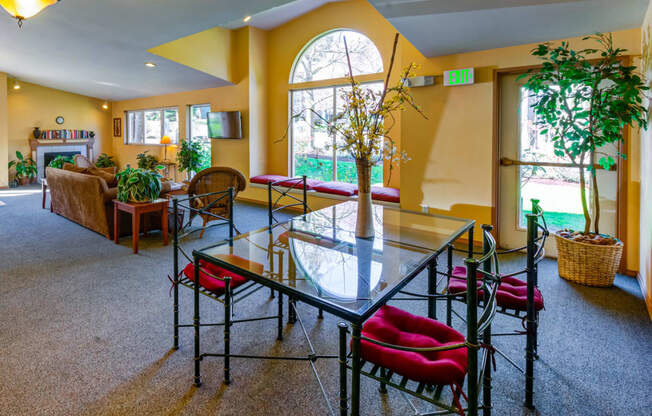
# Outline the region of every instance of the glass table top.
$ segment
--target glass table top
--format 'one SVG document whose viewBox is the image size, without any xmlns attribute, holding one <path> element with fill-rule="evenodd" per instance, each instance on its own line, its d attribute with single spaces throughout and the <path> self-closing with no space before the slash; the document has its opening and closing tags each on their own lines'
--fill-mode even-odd
<svg viewBox="0 0 652 416">
<path fill-rule="evenodd" d="M 243 234 L 219 244 L 196 252 L 199 257 L 230 268 L 246 276 L 284 292 L 349 320 L 365 319 L 377 308 L 427 266 L 432 259 L 473 226 L 474 221 L 442 216 L 422 214 L 378 205 L 374 205 L 375 239 L 355 239 L 357 204 L 354 200 L 337 205 L 294 218 L 290 221 Z"/>
</svg>

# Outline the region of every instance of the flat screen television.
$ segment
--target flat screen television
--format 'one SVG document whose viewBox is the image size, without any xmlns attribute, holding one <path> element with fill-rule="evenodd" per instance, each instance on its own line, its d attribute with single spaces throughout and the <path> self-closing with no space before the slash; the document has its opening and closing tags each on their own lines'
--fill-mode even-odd
<svg viewBox="0 0 652 416">
<path fill-rule="evenodd" d="M 207 113 L 208 134 L 211 139 L 241 139 L 242 137 L 241 113 L 238 111 L 232 111 L 228 112 L 211 112 Z"/>
</svg>

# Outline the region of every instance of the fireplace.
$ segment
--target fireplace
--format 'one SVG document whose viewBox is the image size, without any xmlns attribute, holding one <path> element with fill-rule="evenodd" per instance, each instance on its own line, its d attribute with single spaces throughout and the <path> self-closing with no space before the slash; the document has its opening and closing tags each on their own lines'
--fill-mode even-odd
<svg viewBox="0 0 652 416">
<path fill-rule="evenodd" d="M 63 156 L 68 157 L 72 159 L 75 155 L 80 154 L 82 154 L 81 151 L 70 151 L 66 152 L 45 152 L 43 155 L 44 162 L 44 166 L 47 167 L 50 163 L 54 159 L 59 156 Z M 45 177 L 45 173 L 44 171 L 44 175 Z"/>
</svg>

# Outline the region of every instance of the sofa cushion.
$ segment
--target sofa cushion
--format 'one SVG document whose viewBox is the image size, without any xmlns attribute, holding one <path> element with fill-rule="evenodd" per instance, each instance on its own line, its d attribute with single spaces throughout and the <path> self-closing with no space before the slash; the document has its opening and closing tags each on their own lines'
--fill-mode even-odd
<svg viewBox="0 0 652 416">
<path fill-rule="evenodd" d="M 400 190 L 395 188 L 381 187 L 377 187 L 371 186 L 372 199 L 375 200 L 396 203 L 400 203 Z"/>
<path fill-rule="evenodd" d="M 455 384 L 462 385 L 467 371 L 467 347 L 441 351 L 420 352 L 404 351 L 382 346 L 362 340 L 361 345 L 361 355 L 364 360 L 388 369 L 400 375 L 405 376 L 414 381 L 439 385 L 448 385 Z M 450 327 L 435 320 L 420 316 L 413 315 L 395 307 L 386 305 L 381 307 L 377 313 L 364 324 L 361 335 L 371 339 L 394 345 L 412 348 L 431 348 L 464 343 L 465 338 L 462 334 Z"/>
<path fill-rule="evenodd" d="M 85 173 L 100 177 L 106 181 L 108 187 L 112 187 L 117 186 L 117 179 L 115 174 L 110 173 L 103 169 L 93 167 L 85 169 Z"/>
<path fill-rule="evenodd" d="M 319 192 L 344 196 L 354 196 L 357 192 L 357 186 L 354 184 L 342 182 L 324 182 L 317 185 L 312 189 Z"/>
</svg>

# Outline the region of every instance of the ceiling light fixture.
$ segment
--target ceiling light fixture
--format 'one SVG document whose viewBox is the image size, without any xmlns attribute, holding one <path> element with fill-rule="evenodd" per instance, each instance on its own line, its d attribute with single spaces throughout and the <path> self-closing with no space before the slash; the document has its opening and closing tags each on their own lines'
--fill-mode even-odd
<svg viewBox="0 0 652 416">
<path fill-rule="evenodd" d="M 245 16 L 243 20 L 245 23 L 250 21 L 251 20 L 251 16 Z"/>
<path fill-rule="evenodd" d="M 18 84 L 18 80 L 14 80 L 14 82 L 13 89 L 15 90 L 19 90 L 21 87 L 19 83 Z"/>
<path fill-rule="evenodd" d="M 157 66 L 155 63 L 151 62 L 146 62 L 145 65 L 146 66 L 150 68 L 153 68 Z"/>
<path fill-rule="evenodd" d="M 102 107 L 104 110 L 108 110 L 109 106 L 107 101 L 105 101 L 102 106 Z"/>
<path fill-rule="evenodd" d="M 23 21 L 34 16 L 47 7 L 59 2 L 60 0 L 0 0 L 0 6 L 5 9 L 8 13 L 18 21 L 18 26 L 22 28 Z"/>
</svg>

